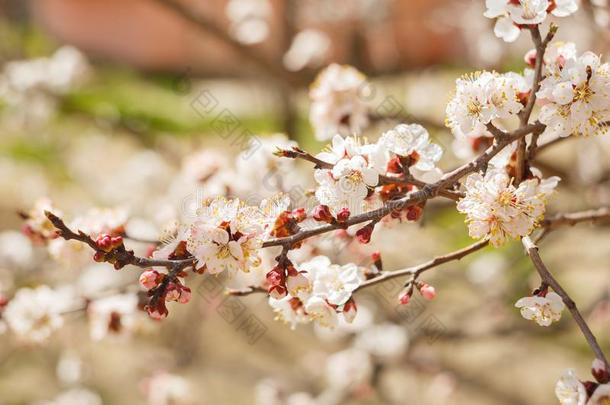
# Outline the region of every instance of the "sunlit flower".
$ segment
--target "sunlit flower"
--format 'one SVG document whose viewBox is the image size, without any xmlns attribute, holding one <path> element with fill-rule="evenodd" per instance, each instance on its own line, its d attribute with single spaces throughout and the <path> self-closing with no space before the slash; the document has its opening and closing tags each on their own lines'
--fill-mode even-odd
<svg viewBox="0 0 610 405">
<path fill-rule="evenodd" d="M 553 191 L 559 180 L 556 176 L 542 180 L 535 178 L 523 181 L 516 187 L 506 172 L 499 170 L 489 169 L 484 176 L 478 173 L 471 174 L 465 181 L 466 196 L 458 201 L 457 210 L 467 215 L 467 222 L 470 236 L 477 239 L 489 236 L 492 246 L 501 246 L 508 238 L 516 238 L 529 235 L 538 224 L 545 212 L 546 199 Z"/>
<path fill-rule="evenodd" d="M 397 155 L 405 157 L 411 157 L 413 163 L 411 168 L 423 171 L 429 171 L 435 168 L 436 164 L 440 159 L 442 155 L 442 150 L 440 146 L 434 143 L 431 143 L 428 131 L 423 126 L 416 124 L 400 124 L 393 129 L 382 134 L 379 142 L 385 146 L 387 150 Z"/>
<path fill-rule="evenodd" d="M 610 65 L 606 63 L 602 64 L 598 55 L 587 52 L 579 57 L 565 60 L 562 67 L 547 77 L 542 82 L 538 97 L 544 101 L 539 118 L 541 122 L 547 125 L 545 133 L 562 137 L 573 135 L 595 135 L 606 132 L 606 123 L 610 118 Z"/>
<path fill-rule="evenodd" d="M 583 384 L 578 379 L 572 369 L 567 369 L 558 381 L 556 382 L 555 393 L 561 405 L 585 405 L 587 398 L 586 390 Z"/>
<path fill-rule="evenodd" d="M 486 10 L 484 15 L 489 18 L 497 18 L 494 32 L 498 37 L 503 39 L 507 42 L 512 42 L 516 40 L 520 33 L 520 26 L 527 26 L 540 24 L 546 20 L 548 14 L 550 13 L 558 17 L 564 17 L 573 14 L 578 8 L 578 0 L 486 0 Z"/>
<path fill-rule="evenodd" d="M 62 312 L 68 309 L 72 301 L 72 297 L 67 290 L 54 290 L 47 286 L 42 285 L 34 289 L 30 288 L 23 288 L 17 291 L 15 295 L 9 302 L 3 313 L 3 318 L 11 331 L 20 338 L 24 340 L 39 343 L 45 340 L 56 330 L 60 328 L 63 324 Z"/>
<path fill-rule="evenodd" d="M 58 211 L 52 204 L 51 200 L 47 198 L 39 198 L 34 204 L 32 208 L 25 215 L 26 217 L 23 228 L 23 232 L 35 242 L 42 242 L 56 237 L 56 229 L 49 219 L 45 216 L 45 211 L 51 212 L 58 216 L 62 215 L 61 211 Z"/>
<path fill-rule="evenodd" d="M 249 207 L 237 199 L 229 200 L 219 197 L 214 199 L 205 201 L 197 211 L 197 217 L 190 225 L 186 235 L 187 249 L 197 260 L 200 267 L 204 267 L 212 274 L 224 271 L 234 272 L 239 270 L 247 272 L 251 266 L 255 266 L 259 263 L 258 250 L 262 243 L 261 237 L 263 230 L 262 216 L 258 207 Z"/>
<path fill-rule="evenodd" d="M 310 115 L 310 120 L 315 130 L 315 135 L 318 140 L 328 140 L 336 134 L 348 135 L 359 134 L 369 121 L 369 110 L 364 97 L 363 91 L 367 84 L 365 76 L 353 67 L 345 65 L 332 64 L 319 73 L 308 94 L 311 100 Z"/>
<path fill-rule="evenodd" d="M 526 319 L 533 320 L 541 326 L 548 326 L 553 322 L 558 321 L 561 317 L 561 313 L 565 306 L 560 296 L 554 292 L 550 292 L 543 296 L 536 296 L 524 297 L 518 300 L 514 305 L 521 310 L 521 315 Z"/>
<path fill-rule="evenodd" d="M 325 298 L 330 304 L 337 305 L 341 305 L 347 302 L 353 291 L 361 285 L 364 280 L 363 279 L 358 268 L 355 264 L 348 264 L 341 266 L 335 264 L 331 264 L 329 259 L 324 256 L 312 259 L 316 266 L 308 266 L 308 263 L 301 264 L 301 269 L 307 271 L 308 275 L 313 278 L 313 294 Z"/>
<path fill-rule="evenodd" d="M 477 73 L 465 76 L 456 81 L 456 94 L 447 106 L 447 124 L 453 131 L 457 130 L 467 136 L 473 133 L 481 133 L 485 131 L 485 125 L 496 119 L 506 119 L 518 113 L 524 107 L 519 101 L 518 95 L 521 83 L 512 75 L 504 75 L 488 72 L 477 72 Z"/>
</svg>

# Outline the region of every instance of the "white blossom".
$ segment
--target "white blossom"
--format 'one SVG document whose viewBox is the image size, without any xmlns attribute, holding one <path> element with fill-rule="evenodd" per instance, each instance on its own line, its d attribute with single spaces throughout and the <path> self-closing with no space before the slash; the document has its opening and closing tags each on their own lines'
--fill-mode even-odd
<svg viewBox="0 0 610 405">
<path fill-rule="evenodd" d="M 477 239 L 489 236 L 492 246 L 501 246 L 508 238 L 516 238 L 529 235 L 538 224 L 545 212 L 546 199 L 553 191 L 560 178 L 554 177 L 542 180 L 535 178 L 523 181 L 516 188 L 507 173 L 501 170 L 490 168 L 484 176 L 478 173 L 471 174 L 465 181 L 465 197 L 459 200 L 457 207 L 458 211 L 467 215 L 467 222 L 470 236 Z"/>
<path fill-rule="evenodd" d="M 496 119 L 506 119 L 517 114 L 523 107 L 518 98 L 519 91 L 522 84 L 514 75 L 503 75 L 493 72 L 478 72 L 456 80 L 456 93 L 447 106 L 447 124 L 454 132 L 458 131 L 467 136 L 471 134 L 484 132 L 486 125 Z"/>
<path fill-rule="evenodd" d="M 310 113 L 310 121 L 315 131 L 316 139 L 321 140 L 331 139 L 335 134 L 349 135 L 358 134 L 369 124 L 369 109 L 364 98 L 364 93 L 367 86 L 366 77 L 355 68 L 345 65 L 332 64 L 319 73 L 309 92 L 311 102 Z"/>
<path fill-rule="evenodd" d="M 600 384 L 595 390 L 586 405 L 605 405 L 610 403 L 610 384 Z"/>
<path fill-rule="evenodd" d="M 544 103 L 541 110 L 539 118 L 542 123 L 546 124 L 545 134 L 563 137 L 571 135 L 595 135 L 606 132 L 606 121 L 610 119 L 610 65 L 606 63 L 602 64 L 599 56 L 587 51 L 579 57 L 567 59 L 556 69 L 542 81 L 540 89 L 537 95 Z"/>
<path fill-rule="evenodd" d="M 523 26 L 527 26 L 540 24 L 545 21 L 549 13 L 559 17 L 564 17 L 573 14 L 578 8 L 578 0 L 485 0 L 486 10 L 484 15 L 489 18 L 497 18 L 494 30 L 495 35 L 503 39 L 507 42 L 512 42 L 516 40 L 520 33 L 519 25 Z"/>
<path fill-rule="evenodd" d="M 586 390 L 583 384 L 578 379 L 575 374 L 574 370 L 568 368 L 557 382 L 555 388 L 555 393 L 561 405 L 585 405 L 587 398 Z"/>
<path fill-rule="evenodd" d="M 414 161 L 413 165 L 409 168 L 412 174 L 417 178 L 424 172 L 429 172 L 436 169 L 436 163 L 440 160 L 443 151 L 440 146 L 430 141 L 430 137 L 428 131 L 422 126 L 418 124 L 400 124 L 393 129 L 382 134 L 379 143 L 385 147 L 388 151 L 397 155 L 405 157 L 409 156 Z"/>
<path fill-rule="evenodd" d="M 197 216 L 189 226 L 186 237 L 187 249 L 196 259 L 200 267 L 205 266 L 210 273 L 214 274 L 224 271 L 234 272 L 239 271 L 247 272 L 251 266 L 257 266 L 259 262 L 258 251 L 262 243 L 262 233 L 264 228 L 261 215 L 257 207 L 247 206 L 238 199 L 228 200 L 222 197 L 218 197 L 213 199 L 205 201 L 196 212 Z"/>
<path fill-rule="evenodd" d="M 373 144 L 361 144 L 357 138 L 350 137 L 344 138 L 336 134 L 328 151 L 319 153 L 316 157 L 324 162 L 333 164 L 333 169 L 317 169 L 314 173 L 314 177 L 318 185 L 315 196 L 320 203 L 328 206 L 335 211 L 345 207 L 349 208 L 352 215 L 362 212 L 365 206 L 364 201 L 370 190 L 379 184 L 379 175 L 385 172 L 388 160 L 387 151 L 384 144 L 380 142 Z"/>
<path fill-rule="evenodd" d="M 300 268 L 308 272 L 308 274 L 313 280 L 313 295 L 322 297 L 331 304 L 336 305 L 343 305 L 351 296 L 353 291 L 361 285 L 364 280 L 357 266 L 352 263 L 341 266 L 335 264 L 331 264 L 329 259 L 325 255 L 311 260 L 316 262 L 316 266 L 308 266 L 308 263 L 302 264 Z"/>
<path fill-rule="evenodd" d="M 133 294 L 123 294 L 102 298 L 94 301 L 88 306 L 87 310 L 89 318 L 90 330 L 90 335 L 93 341 L 98 341 L 103 339 L 110 333 L 123 335 L 127 335 L 131 332 L 135 325 L 138 307 L 138 297 Z"/>
<path fill-rule="evenodd" d="M 520 308 L 521 314 L 525 319 L 533 320 L 541 326 L 548 326 L 553 322 L 558 321 L 561 317 L 561 313 L 565 306 L 560 296 L 554 292 L 548 292 L 545 297 L 537 296 L 524 297 L 518 300 L 515 304 L 516 308 Z"/>
<path fill-rule="evenodd" d="M 40 343 L 49 338 L 52 333 L 63 325 L 62 312 L 68 309 L 72 302 L 72 297 L 67 290 L 54 290 L 47 286 L 42 285 L 34 289 L 30 288 L 23 288 L 17 291 L 15 295 L 9 302 L 3 313 L 3 318 L 12 332 L 21 339 L 35 343 Z"/>
</svg>

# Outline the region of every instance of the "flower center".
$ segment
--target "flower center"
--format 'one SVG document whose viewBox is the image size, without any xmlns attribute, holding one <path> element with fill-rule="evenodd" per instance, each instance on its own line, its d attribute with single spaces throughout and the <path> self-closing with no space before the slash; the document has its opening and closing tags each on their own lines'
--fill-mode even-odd
<svg viewBox="0 0 610 405">
<path fill-rule="evenodd" d="M 586 103 L 590 102 L 591 99 L 594 94 L 593 90 L 590 87 L 588 82 L 585 82 L 574 89 L 574 102 L 577 101 L 582 101 Z"/>
<path fill-rule="evenodd" d="M 482 110 L 482 106 L 480 102 L 477 100 L 470 100 L 467 105 L 468 114 L 474 116 L 479 116 Z"/>
</svg>

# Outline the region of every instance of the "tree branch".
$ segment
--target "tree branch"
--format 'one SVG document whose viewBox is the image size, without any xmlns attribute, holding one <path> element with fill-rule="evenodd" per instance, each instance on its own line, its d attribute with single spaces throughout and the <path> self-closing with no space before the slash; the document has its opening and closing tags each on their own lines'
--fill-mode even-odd
<svg viewBox="0 0 610 405">
<path fill-rule="evenodd" d="M 86 244 L 90 247 L 97 253 L 103 254 L 106 258 L 104 261 L 110 262 L 115 261 L 121 264 L 121 267 L 130 264 L 141 268 L 158 267 L 165 267 L 169 269 L 173 269 L 177 266 L 186 267 L 194 264 L 196 259 L 192 258 L 177 260 L 164 260 L 145 258 L 136 256 L 131 250 L 127 251 L 123 245 L 108 252 L 99 248 L 94 240 L 89 235 L 79 230 L 77 234 L 67 226 L 62 219 L 47 210 L 45 214 L 58 231 L 58 235 L 66 240 L 75 240 Z"/>
<path fill-rule="evenodd" d="M 538 25 L 534 25 L 529 28 L 534 45 L 536 49 L 536 56 L 532 88 L 526 105 L 519 115 L 522 128 L 528 123 L 536 101 L 536 94 L 540 88 L 540 84 L 543 77 L 544 56 L 547 46 L 556 34 L 558 27 L 552 23 L 544 40 L 542 40 Z M 541 131 L 533 131 L 534 135 L 530 146 L 530 150 L 526 155 L 526 142 L 525 138 L 520 139 L 517 148 L 516 182 L 520 183 L 525 174 L 525 164 L 529 156 L 533 156 L 539 134 L 543 132 Z"/>
<path fill-rule="evenodd" d="M 523 237 L 522 243 L 527 253 L 544 283 L 551 287 L 561 298 L 573 317 L 592 350 L 597 358 L 605 363 L 607 368 L 610 366 L 595 336 L 581 314 L 573 300 L 549 271 L 539 255 L 538 247 L 533 243 L 530 237 Z"/>
<path fill-rule="evenodd" d="M 410 275 L 416 278 L 422 273 L 445 263 L 461 259 L 487 246 L 489 243 L 489 239 L 484 239 L 464 248 L 432 259 L 416 266 L 390 272 L 385 272 L 374 278 L 366 281 L 358 287 L 355 291 L 357 291 L 385 281 L 399 277 Z"/>
</svg>

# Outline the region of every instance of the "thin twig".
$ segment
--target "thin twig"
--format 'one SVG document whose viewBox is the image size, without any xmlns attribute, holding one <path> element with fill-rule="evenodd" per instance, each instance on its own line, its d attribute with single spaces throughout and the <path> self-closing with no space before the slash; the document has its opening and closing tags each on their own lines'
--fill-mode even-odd
<svg viewBox="0 0 610 405">
<path fill-rule="evenodd" d="M 385 272 L 378 276 L 362 283 L 355 291 L 357 291 L 385 281 L 399 277 L 410 275 L 416 278 L 422 273 L 445 263 L 458 260 L 487 246 L 489 243 L 489 239 L 484 239 L 464 248 L 432 259 L 416 266 L 390 272 Z"/>
<path fill-rule="evenodd" d="M 610 207 L 603 207 L 591 210 L 568 213 L 557 214 L 549 218 L 547 218 L 540 224 L 551 231 L 559 226 L 566 225 L 572 226 L 584 222 L 591 222 L 593 223 L 610 220 Z"/>
<path fill-rule="evenodd" d="M 573 300 L 549 271 L 539 255 L 538 248 L 529 237 L 525 237 L 521 240 L 527 253 L 544 283 L 548 284 L 561 298 L 573 317 L 592 350 L 597 358 L 605 363 L 607 368 L 610 366 L 595 336 L 581 314 Z"/>
<path fill-rule="evenodd" d="M 58 231 L 58 235 L 66 240 L 75 240 L 86 244 L 92 248 L 95 252 L 99 252 L 107 256 L 107 262 L 111 259 L 119 262 L 123 266 L 128 264 L 143 268 L 158 267 L 165 267 L 169 269 L 179 265 L 183 268 L 193 264 L 196 259 L 190 258 L 178 260 L 173 260 L 153 259 L 136 256 L 131 250 L 126 250 L 123 246 L 108 252 L 101 250 L 90 236 L 79 230 L 77 234 L 67 226 L 62 219 L 50 212 L 46 211 L 45 214 Z"/>
</svg>

